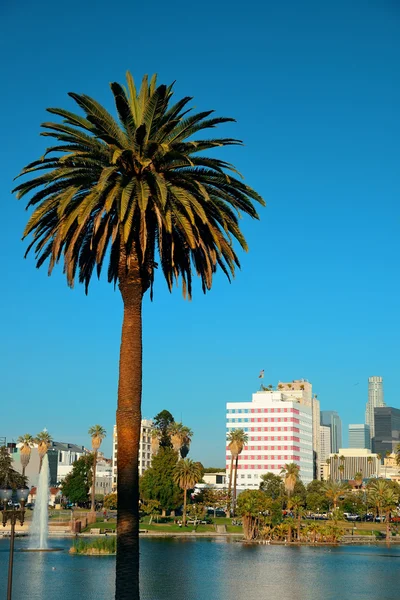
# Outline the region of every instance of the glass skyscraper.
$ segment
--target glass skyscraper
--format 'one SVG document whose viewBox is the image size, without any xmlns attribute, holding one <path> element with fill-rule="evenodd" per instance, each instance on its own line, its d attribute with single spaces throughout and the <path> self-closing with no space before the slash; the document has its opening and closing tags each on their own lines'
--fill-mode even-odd
<svg viewBox="0 0 400 600">
<path fill-rule="evenodd" d="M 349 448 L 371 449 L 371 440 L 370 429 L 369 425 L 365 424 L 349 424 Z"/>
<path fill-rule="evenodd" d="M 331 453 L 337 453 L 342 446 L 342 423 L 340 417 L 336 411 L 320 411 L 321 421 L 321 425 L 325 426 L 330 427 L 331 431 Z"/>
</svg>

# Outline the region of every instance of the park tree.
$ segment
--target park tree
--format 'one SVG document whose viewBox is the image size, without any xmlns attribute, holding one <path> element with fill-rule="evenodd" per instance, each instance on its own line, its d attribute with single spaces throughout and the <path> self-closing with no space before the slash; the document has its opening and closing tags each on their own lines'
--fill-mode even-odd
<svg viewBox="0 0 400 600">
<path fill-rule="evenodd" d="M 118 503 L 116 581 L 116 600 L 135 600 L 139 598 L 139 487 L 138 460 L 141 425 L 142 368 L 142 303 L 147 292 L 152 299 L 156 270 L 161 271 L 171 292 L 175 282 L 182 282 L 183 295 L 191 299 L 193 273 L 198 274 L 204 294 L 211 289 L 216 271 L 221 270 L 230 280 L 239 265 L 237 246 L 247 251 L 247 244 L 239 226 L 239 219 L 246 215 L 258 219 L 254 203 L 265 204 L 262 198 L 244 182 L 233 165 L 214 156 L 205 156 L 204 152 L 242 143 L 232 138 L 208 137 L 202 132 L 233 120 L 229 118 L 211 116 L 213 110 L 188 115 L 189 96 L 173 104 L 173 85 L 157 85 L 157 76 L 143 78 L 141 88 L 137 90 L 132 76 L 128 72 L 126 88 L 115 82 L 111 83 L 117 116 L 117 120 L 100 104 L 86 94 L 69 93 L 84 115 L 58 108 L 49 108 L 49 112 L 62 120 L 43 123 L 44 135 L 55 139 L 55 143 L 20 172 L 26 179 L 13 190 L 19 199 L 29 195 L 28 207 L 34 207 L 23 236 L 32 236 L 27 252 L 34 247 L 38 267 L 47 262 L 49 274 L 62 259 L 68 284 L 72 287 L 77 279 L 88 290 L 94 271 L 99 278 L 104 268 L 108 279 L 121 293 L 124 309 L 120 354 L 117 419 L 118 441 Z"/>
<path fill-rule="evenodd" d="M 25 476 L 25 471 L 30 461 L 31 454 L 31 450 L 34 446 L 34 439 L 32 435 L 27 433 L 17 438 L 17 443 L 22 444 L 20 451 L 20 457 L 22 468 L 22 475 Z"/>
<path fill-rule="evenodd" d="M 104 438 L 106 437 L 106 431 L 101 425 L 97 424 L 98 425 L 91 426 L 88 431 L 92 441 L 93 459 L 93 466 L 92 481 L 91 504 L 91 512 L 95 512 L 95 498 L 96 476 L 96 471 L 98 455 L 98 451 Z"/>
<path fill-rule="evenodd" d="M 282 478 L 278 475 L 271 472 L 267 472 L 261 476 L 260 489 L 265 493 L 267 497 L 271 498 L 272 500 L 276 500 L 280 498 L 284 495 L 284 486 Z"/>
<path fill-rule="evenodd" d="M 182 505 L 183 495 L 182 491 L 174 480 L 174 471 L 177 463 L 178 457 L 177 453 L 171 448 L 165 447 L 160 449 L 158 453 L 153 458 L 151 467 L 145 471 L 141 478 L 140 485 L 141 498 L 145 501 L 152 500 L 157 500 L 164 514 L 168 511 L 173 510 Z"/>
<path fill-rule="evenodd" d="M 61 486 L 62 494 L 69 499 L 70 502 L 80 504 L 86 504 L 89 500 L 89 493 L 92 483 L 93 454 L 88 454 L 80 457 L 73 465 L 72 470 L 64 479 Z"/>
<path fill-rule="evenodd" d="M 105 509 L 112 510 L 116 510 L 117 508 L 117 495 L 114 491 L 104 497 L 104 501 L 103 506 Z"/>
<path fill-rule="evenodd" d="M 17 489 L 26 486 L 27 478 L 23 475 L 22 475 L 12 467 L 12 458 L 6 447 L 2 446 L 0 449 L 0 487 L 10 487 L 13 489 Z"/>
<path fill-rule="evenodd" d="M 173 473 L 174 482 L 184 491 L 183 514 L 183 525 L 187 524 L 186 523 L 187 492 L 193 489 L 196 483 L 197 483 L 201 480 L 203 472 L 201 463 L 195 462 L 189 459 L 185 458 L 178 461 L 175 466 Z"/>
<path fill-rule="evenodd" d="M 171 425 L 175 422 L 173 415 L 167 410 L 163 410 L 156 415 L 153 420 L 152 443 L 152 450 L 154 454 L 161 448 L 172 447 L 171 437 L 170 433 L 170 429 Z"/>
<path fill-rule="evenodd" d="M 246 540 L 252 540 L 257 538 L 261 524 L 265 521 L 265 516 L 271 505 L 271 500 L 260 490 L 245 490 L 239 495 L 237 503 L 237 511 L 242 519 L 244 536 Z"/>
</svg>

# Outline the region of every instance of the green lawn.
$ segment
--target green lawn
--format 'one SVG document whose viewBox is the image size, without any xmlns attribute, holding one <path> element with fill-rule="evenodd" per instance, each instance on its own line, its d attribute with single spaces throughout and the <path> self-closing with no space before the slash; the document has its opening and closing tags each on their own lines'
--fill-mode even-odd
<svg viewBox="0 0 400 600">
<path fill-rule="evenodd" d="M 174 520 L 170 518 L 164 522 L 160 522 L 158 523 L 154 521 L 149 525 L 149 517 L 145 517 L 140 524 L 140 529 L 145 529 L 149 531 L 160 532 L 168 532 L 172 533 L 177 532 L 185 532 L 189 533 L 194 530 L 199 533 L 206 533 L 208 532 L 215 533 L 215 527 L 214 523 L 218 525 L 227 525 L 227 533 L 242 533 L 242 526 L 233 526 L 227 523 L 231 523 L 231 519 L 225 518 L 219 518 L 213 519 L 213 524 L 199 525 L 195 528 L 193 524 L 188 524 L 187 527 L 181 527 L 173 522 Z M 116 527 L 116 523 L 115 518 L 106 522 L 103 520 L 97 520 L 96 523 L 90 524 L 83 532 L 87 532 L 94 528 L 107 529 L 111 529 L 114 531 Z"/>
</svg>

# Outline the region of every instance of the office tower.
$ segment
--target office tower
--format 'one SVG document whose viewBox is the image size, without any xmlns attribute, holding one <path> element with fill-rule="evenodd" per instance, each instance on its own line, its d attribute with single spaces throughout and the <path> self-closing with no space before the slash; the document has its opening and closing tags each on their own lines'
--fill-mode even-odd
<svg viewBox="0 0 400 600">
<path fill-rule="evenodd" d="M 374 410 L 375 434 L 372 440 L 372 445 L 373 451 L 384 457 L 387 451 L 393 453 L 400 442 L 400 410 L 395 408 L 383 406 L 385 407 L 376 407 Z"/>
<path fill-rule="evenodd" d="M 349 424 L 349 448 L 358 448 L 371 449 L 371 443 L 370 426 L 366 424 Z"/>
<path fill-rule="evenodd" d="M 382 407 L 386 406 L 384 401 L 383 382 L 383 378 L 378 376 L 368 377 L 368 401 L 366 405 L 365 420 L 366 424 L 370 425 L 370 431 L 371 439 L 375 436 L 374 417 L 374 408 L 378 407 Z"/>
<path fill-rule="evenodd" d="M 337 453 L 339 449 L 342 445 L 342 423 L 340 417 L 336 411 L 321 411 L 321 425 L 330 427 L 331 439 L 331 453 Z"/>
<path fill-rule="evenodd" d="M 239 428 L 244 429 L 248 436 L 248 443 L 239 456 L 237 486 L 239 490 L 250 488 L 258 488 L 263 474 L 270 471 L 278 476 L 286 463 L 296 463 L 300 468 L 299 477 L 307 485 L 313 478 L 312 406 L 310 401 L 307 406 L 299 399 L 279 389 L 275 391 L 260 391 L 254 394 L 251 402 L 227 402 L 226 433 Z M 226 444 L 226 457 L 227 473 L 229 473 L 231 456 Z"/>
</svg>

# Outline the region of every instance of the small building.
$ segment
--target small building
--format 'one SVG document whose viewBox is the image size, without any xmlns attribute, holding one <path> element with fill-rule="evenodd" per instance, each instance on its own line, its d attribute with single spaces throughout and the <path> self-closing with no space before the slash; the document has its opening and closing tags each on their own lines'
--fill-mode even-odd
<svg viewBox="0 0 400 600">
<path fill-rule="evenodd" d="M 374 477 L 379 477 L 380 473 L 381 462 L 376 453 L 371 453 L 370 450 L 362 448 L 358 449 L 352 448 L 340 448 L 338 453 L 331 454 L 329 458 L 329 478 L 336 480 L 351 480 L 355 478 L 356 473 L 362 473 L 363 479 Z"/>
</svg>

